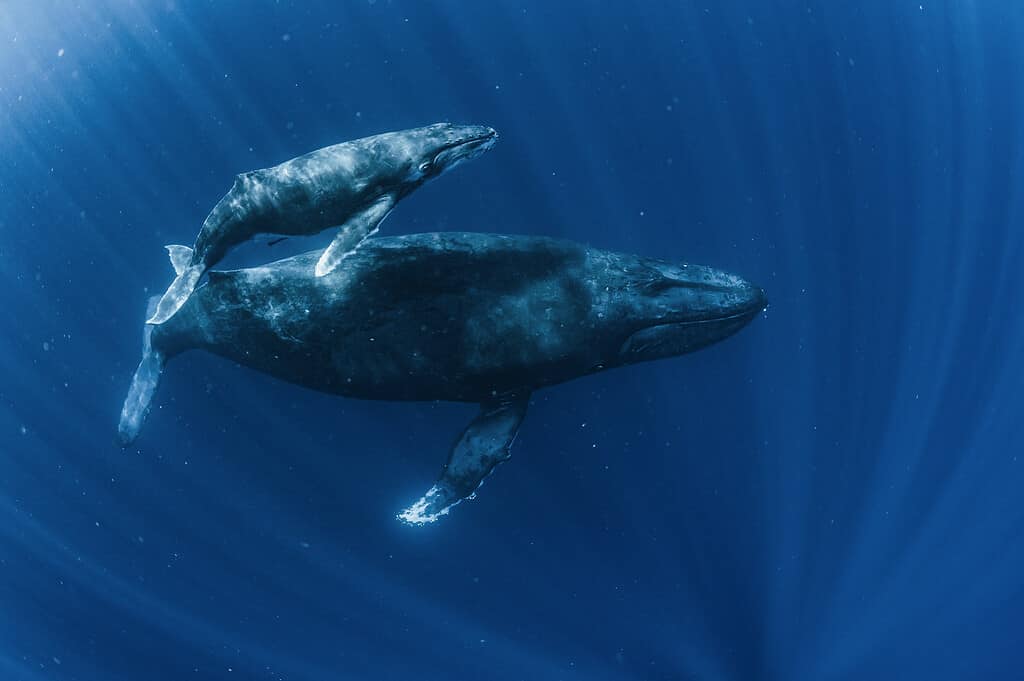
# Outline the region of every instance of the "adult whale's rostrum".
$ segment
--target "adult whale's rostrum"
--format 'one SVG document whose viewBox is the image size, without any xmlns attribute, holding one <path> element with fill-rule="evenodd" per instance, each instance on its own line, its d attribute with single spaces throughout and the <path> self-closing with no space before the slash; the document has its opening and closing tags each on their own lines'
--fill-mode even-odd
<svg viewBox="0 0 1024 681">
<path fill-rule="evenodd" d="M 474 491 L 497 464 L 506 460 L 532 391 L 602 370 L 691 352 L 735 334 L 767 305 L 762 290 L 739 277 L 704 266 L 669 263 L 628 254 L 611 253 L 548 238 L 467 233 L 434 233 L 368 240 L 342 267 L 326 277 L 315 277 L 312 266 L 319 255 L 312 252 L 259 267 L 212 273 L 176 316 L 161 326 L 145 326 L 143 356 L 122 411 L 119 429 L 123 443 L 136 439 L 167 359 L 189 349 L 203 349 L 284 380 L 319 391 L 357 398 L 389 400 L 438 400 L 480 403 L 480 411 L 453 447 L 436 484 L 398 517 L 412 524 L 432 522 Z"/>
<path fill-rule="evenodd" d="M 166 246 L 177 276 L 161 299 L 148 323 L 163 324 L 183 305 L 203 275 L 233 247 L 260 234 L 291 236 L 313 235 L 333 226 L 340 226 L 338 234 L 314 265 L 318 277 L 330 272 L 367 237 L 374 234 L 398 201 L 429 180 L 492 147 L 498 136 L 491 127 L 440 123 L 424 127 L 376 135 L 323 148 L 272 167 L 238 175 L 230 191 L 220 200 L 206 218 L 193 247 Z"/>
</svg>

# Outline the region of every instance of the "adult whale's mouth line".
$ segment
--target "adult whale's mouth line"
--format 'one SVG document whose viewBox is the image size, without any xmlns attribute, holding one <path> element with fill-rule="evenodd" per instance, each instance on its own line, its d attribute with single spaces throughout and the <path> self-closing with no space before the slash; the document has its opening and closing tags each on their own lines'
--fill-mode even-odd
<svg viewBox="0 0 1024 681">
<path fill-rule="evenodd" d="M 704 319 L 669 321 L 644 327 L 643 330 L 665 327 L 686 327 L 725 322 L 747 318 L 755 315 L 766 310 L 769 304 L 767 298 L 762 291 L 758 295 L 756 299 L 746 309 L 726 315 L 713 317 Z"/>
<path fill-rule="evenodd" d="M 741 319 L 755 315 L 763 311 L 767 305 L 756 308 L 751 308 L 750 310 L 725 316 L 699 320 L 691 320 L 679 322 L 668 322 L 664 324 L 654 325 L 646 328 L 652 329 L 664 326 L 693 326 L 714 323 L 718 323 Z"/>
<path fill-rule="evenodd" d="M 695 343 L 694 334 L 704 333 L 697 330 L 704 326 L 709 329 L 734 327 L 741 328 L 767 307 L 767 300 L 762 291 L 758 290 L 756 294 L 737 311 L 717 316 L 700 319 L 669 321 L 647 325 L 631 333 L 622 344 L 619 350 L 619 358 L 632 357 L 652 353 L 662 356 L 681 354 L 680 348 Z"/>
</svg>

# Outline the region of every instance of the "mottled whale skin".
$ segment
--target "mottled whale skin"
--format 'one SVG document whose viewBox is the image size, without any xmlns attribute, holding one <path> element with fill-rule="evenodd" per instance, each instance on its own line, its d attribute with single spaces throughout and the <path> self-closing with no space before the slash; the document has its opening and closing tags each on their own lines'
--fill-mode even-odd
<svg viewBox="0 0 1024 681">
<path fill-rule="evenodd" d="M 385 133 L 326 147 L 271 167 L 238 175 L 232 187 L 207 216 L 193 247 L 167 246 L 177 275 L 148 321 L 151 325 L 164 323 L 179 310 L 205 272 L 224 257 L 230 249 L 260 234 L 288 236 L 312 235 L 334 226 L 340 227 L 336 238 L 312 266 L 319 277 L 329 273 L 366 238 L 374 233 L 398 201 L 429 180 L 491 148 L 498 137 L 494 129 L 484 126 L 441 123 L 419 128 Z"/>
<path fill-rule="evenodd" d="M 468 233 L 434 233 L 368 240 L 339 270 L 320 278 L 311 269 L 319 254 L 309 253 L 259 267 L 210 274 L 208 283 L 197 289 L 177 315 L 159 327 L 147 326 L 144 356 L 122 414 L 120 432 L 125 443 L 137 437 L 165 361 L 190 349 L 203 349 L 278 378 L 319 391 L 356 398 L 390 400 L 442 400 L 480 403 L 482 409 L 457 442 L 436 485 L 398 517 L 412 524 L 433 521 L 475 490 L 494 466 L 506 459 L 532 391 L 602 370 L 691 352 L 735 334 L 767 305 L 762 290 L 737 276 L 704 266 L 668 263 L 635 255 L 612 253 L 549 238 Z"/>
</svg>

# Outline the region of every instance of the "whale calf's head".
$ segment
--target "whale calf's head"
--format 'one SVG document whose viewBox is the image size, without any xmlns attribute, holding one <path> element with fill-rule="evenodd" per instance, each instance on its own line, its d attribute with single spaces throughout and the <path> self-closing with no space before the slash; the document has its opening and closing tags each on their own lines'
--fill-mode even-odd
<svg viewBox="0 0 1024 681">
<path fill-rule="evenodd" d="M 492 147 L 499 136 L 494 129 L 486 126 L 439 123 L 432 125 L 378 136 L 377 141 L 384 146 L 383 152 L 389 157 L 393 169 L 403 176 L 401 182 L 414 185 L 438 176 L 465 161 L 473 159 Z"/>
<path fill-rule="evenodd" d="M 631 281 L 623 298 L 626 305 L 631 311 L 628 331 L 612 364 L 622 365 L 674 356 L 691 352 L 725 339 L 741 329 L 767 306 L 767 298 L 760 288 L 735 275 L 700 265 L 670 265 L 663 263 L 648 263 L 644 276 Z"/>
</svg>

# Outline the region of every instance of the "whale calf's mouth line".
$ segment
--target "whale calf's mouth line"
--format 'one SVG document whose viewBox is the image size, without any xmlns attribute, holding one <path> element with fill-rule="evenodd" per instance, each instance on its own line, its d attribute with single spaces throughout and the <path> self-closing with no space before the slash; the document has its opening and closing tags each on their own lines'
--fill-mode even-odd
<svg viewBox="0 0 1024 681">
<path fill-rule="evenodd" d="M 451 142 L 441 147 L 438 152 L 438 155 L 443 152 L 464 147 L 468 145 L 477 145 L 498 139 L 498 132 L 492 129 L 489 132 L 468 138 Z"/>
</svg>

